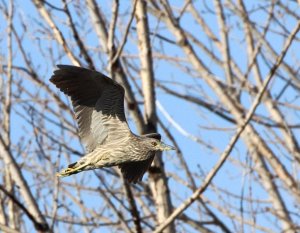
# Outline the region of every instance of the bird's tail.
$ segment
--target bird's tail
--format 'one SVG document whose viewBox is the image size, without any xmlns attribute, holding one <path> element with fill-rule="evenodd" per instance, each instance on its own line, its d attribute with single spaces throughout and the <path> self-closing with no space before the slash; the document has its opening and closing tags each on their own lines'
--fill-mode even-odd
<svg viewBox="0 0 300 233">
<path fill-rule="evenodd" d="M 73 163 L 69 165 L 68 164 L 68 168 L 64 169 L 57 173 L 57 176 L 60 177 L 64 177 L 79 173 L 80 172 L 84 170 L 84 168 L 88 165 L 84 163 L 85 164 L 79 164 L 78 162 L 74 162 L 76 163 Z"/>
</svg>

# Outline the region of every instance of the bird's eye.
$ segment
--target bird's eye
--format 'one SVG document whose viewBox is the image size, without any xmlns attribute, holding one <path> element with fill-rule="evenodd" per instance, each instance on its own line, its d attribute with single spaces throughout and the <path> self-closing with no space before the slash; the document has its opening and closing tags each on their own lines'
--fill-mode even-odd
<svg viewBox="0 0 300 233">
<path fill-rule="evenodd" d="M 151 143 L 153 146 L 157 146 L 157 142 L 153 142 Z"/>
</svg>

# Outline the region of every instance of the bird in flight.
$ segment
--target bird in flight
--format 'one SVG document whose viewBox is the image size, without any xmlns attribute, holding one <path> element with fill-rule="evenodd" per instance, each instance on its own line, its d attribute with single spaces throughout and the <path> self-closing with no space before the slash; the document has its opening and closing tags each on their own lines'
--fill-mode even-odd
<svg viewBox="0 0 300 233">
<path fill-rule="evenodd" d="M 71 164 L 65 169 L 59 172 L 57 176 L 69 176 L 83 171 L 106 167 L 117 166 L 121 169 L 124 177 L 127 181 L 135 183 L 142 180 L 143 175 L 147 171 L 151 164 L 157 151 L 174 150 L 175 148 L 167 145 L 160 141 L 161 135 L 156 133 L 139 136 L 132 133 L 128 126 L 124 111 L 124 95 L 125 91 L 123 87 L 115 81 L 100 73 L 95 71 L 79 67 L 67 65 L 57 65 L 59 69 L 55 70 L 53 76 L 49 79 L 54 85 L 71 98 L 72 104 L 79 130 L 79 135 L 86 149 L 86 154 L 76 162 Z"/>
</svg>

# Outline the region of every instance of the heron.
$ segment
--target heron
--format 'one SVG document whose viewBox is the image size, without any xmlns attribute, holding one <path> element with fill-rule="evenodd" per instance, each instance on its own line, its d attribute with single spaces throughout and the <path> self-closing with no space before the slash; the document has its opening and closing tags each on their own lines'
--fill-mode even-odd
<svg viewBox="0 0 300 233">
<path fill-rule="evenodd" d="M 157 151 L 175 150 L 175 148 L 160 141 L 162 135 L 155 133 L 138 136 L 131 131 L 126 120 L 124 109 L 124 98 L 125 90 L 119 83 L 99 72 L 92 70 L 80 67 L 68 65 L 57 65 L 58 69 L 54 71 L 50 81 L 65 94 L 70 97 L 78 127 L 78 133 L 87 152 L 76 162 L 71 164 L 66 168 L 56 174 L 60 177 L 66 177 L 84 171 L 107 167 L 117 166 L 120 168 L 125 180 L 135 183 L 142 180 L 143 176 L 150 166 L 154 158 Z"/>
</svg>

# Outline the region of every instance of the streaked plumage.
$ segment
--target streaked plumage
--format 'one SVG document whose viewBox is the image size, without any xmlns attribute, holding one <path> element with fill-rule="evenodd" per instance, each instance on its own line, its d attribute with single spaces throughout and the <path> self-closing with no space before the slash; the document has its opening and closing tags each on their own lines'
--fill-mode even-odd
<svg viewBox="0 0 300 233">
<path fill-rule="evenodd" d="M 69 165 L 67 169 L 62 170 L 58 175 L 61 176 L 68 176 L 82 171 L 105 167 L 115 166 L 119 166 L 126 180 L 130 182 L 135 182 L 140 181 L 152 162 L 156 151 L 169 150 L 173 148 L 160 142 L 160 134 L 151 134 L 142 136 L 138 136 L 132 133 L 129 128 L 126 119 L 124 111 L 124 88 L 118 83 L 104 75 L 98 72 L 79 67 L 66 65 L 58 65 L 59 70 L 56 70 L 50 80 L 59 89 L 71 98 L 72 103 L 79 130 L 79 135 L 86 148 L 87 154 L 75 163 Z"/>
</svg>

